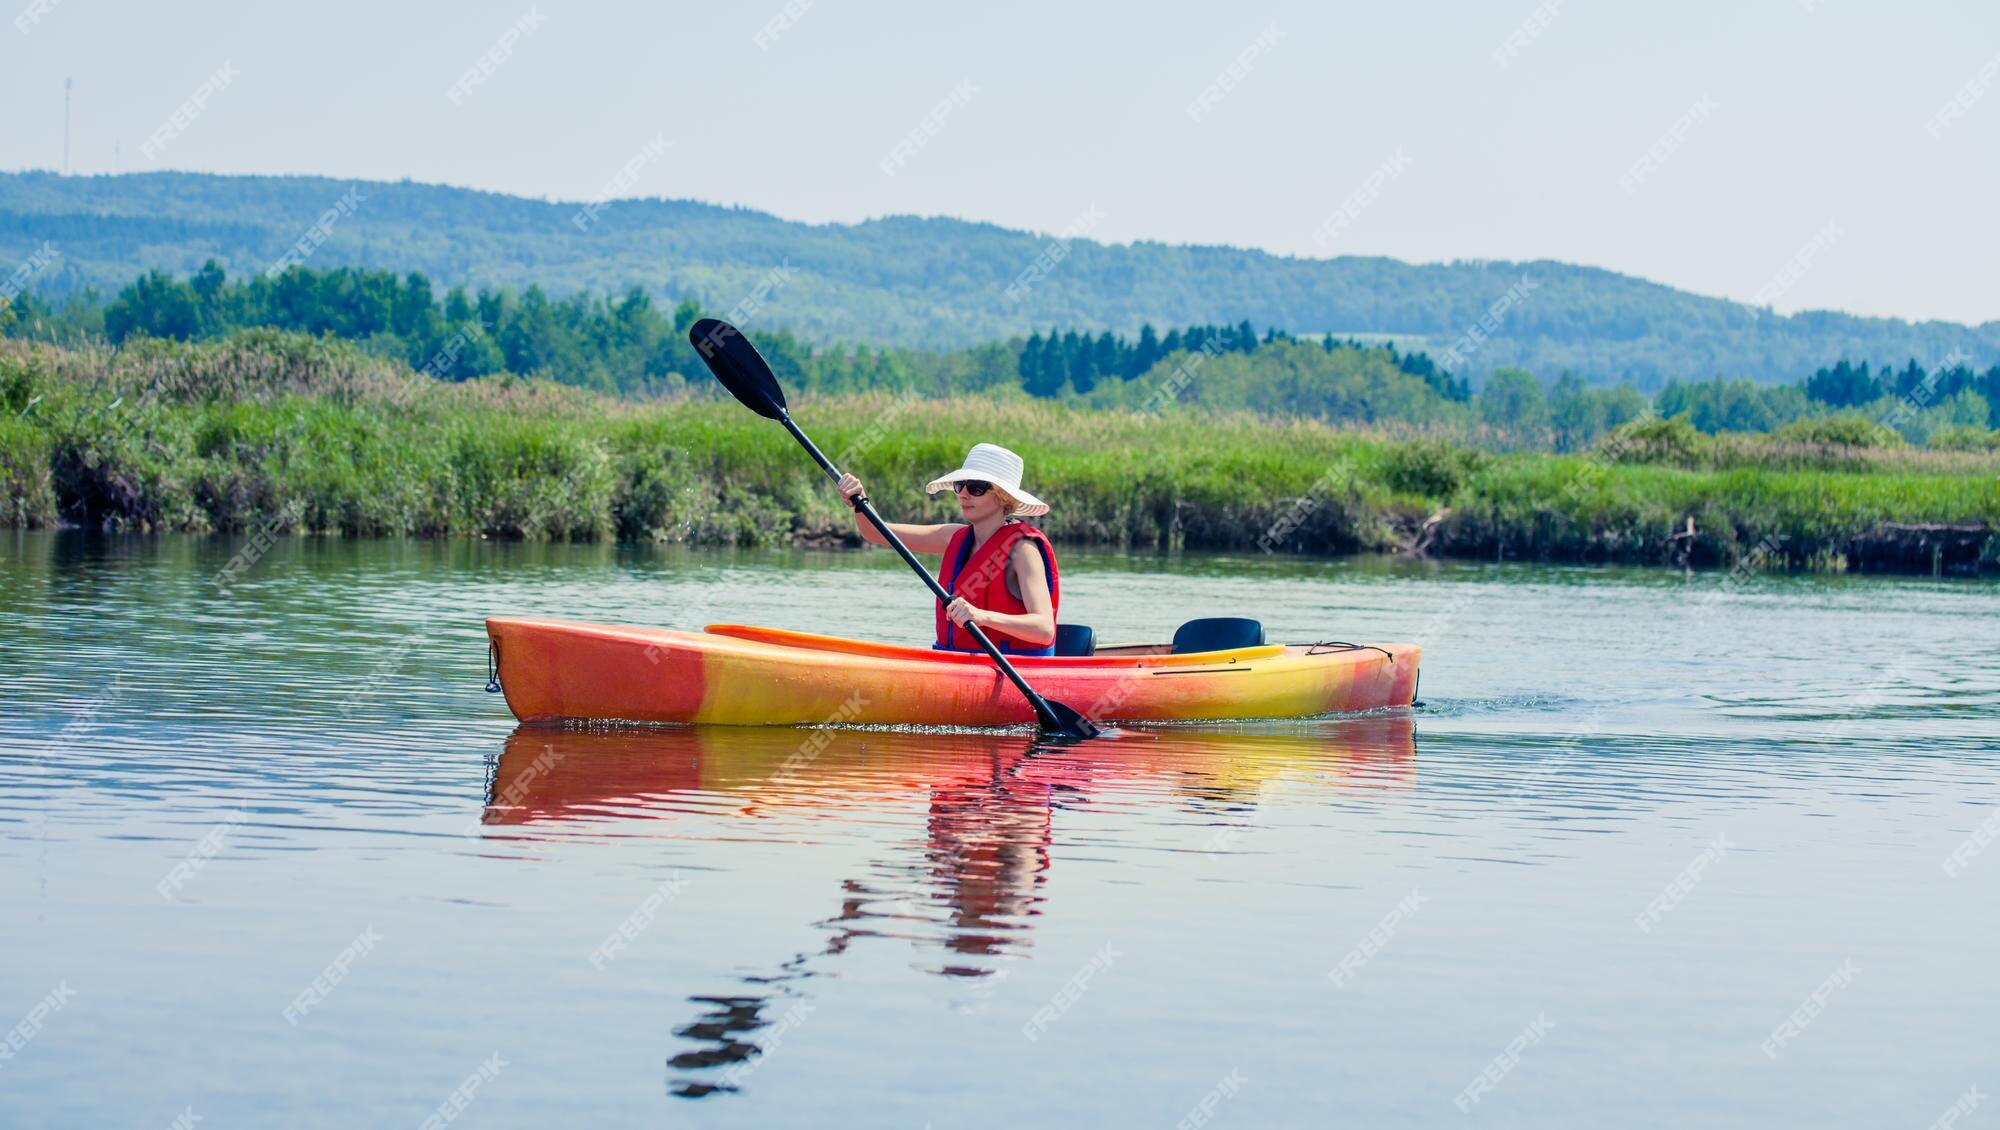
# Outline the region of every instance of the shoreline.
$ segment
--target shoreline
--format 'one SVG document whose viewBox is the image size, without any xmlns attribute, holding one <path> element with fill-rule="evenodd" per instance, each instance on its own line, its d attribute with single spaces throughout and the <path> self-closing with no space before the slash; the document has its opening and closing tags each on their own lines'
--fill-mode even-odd
<svg viewBox="0 0 2000 1130">
<path fill-rule="evenodd" d="M 1027 459 L 1029 484 L 1057 508 L 1039 523 L 1060 545 L 1265 552 L 1320 558 L 1382 552 L 1443 559 L 1729 568 L 1751 561 L 1789 569 L 1967 575 L 2000 572 L 2000 453 L 1798 443 L 1761 436 L 1703 436 L 1681 420 L 1646 419 L 1588 452 L 1490 451 L 1425 436 L 1178 408 L 1159 413 L 1091 409 L 1009 397 L 925 398 L 910 393 L 801 398 L 794 413 L 836 463 L 858 473 L 891 521 L 951 520 L 918 486 L 980 441 L 1007 443 Z M 271 539 L 301 530 L 356 536 L 823 546 L 853 542 L 851 514 L 782 430 L 714 394 L 641 404 L 513 377 L 446 383 L 329 341 L 271 336 L 95 353 L 36 346 L 0 348 L 0 527 L 244 533 Z"/>
</svg>

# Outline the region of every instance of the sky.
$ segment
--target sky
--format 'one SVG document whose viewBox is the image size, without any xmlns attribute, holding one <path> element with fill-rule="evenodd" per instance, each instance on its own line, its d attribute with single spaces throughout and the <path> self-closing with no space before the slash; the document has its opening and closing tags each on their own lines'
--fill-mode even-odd
<svg viewBox="0 0 2000 1130">
<path fill-rule="evenodd" d="M 1668 5 L 1559 0 L 1389 4 L 1079 0 L 965 4 L 934 0 L 751 0 L 741 3 L 347 1 L 337 5 L 107 0 L 0 0 L 1 170 L 61 166 L 63 79 L 73 78 L 72 171 L 168 169 L 438 182 L 561 200 L 591 199 L 660 138 L 671 144 L 610 193 L 734 203 L 809 222 L 851 222 L 892 214 L 945 215 L 1052 233 L 1095 211 L 1092 239 L 1240 245 L 1298 257 L 1386 256 L 1412 262 L 1551 259 L 1612 269 L 1695 292 L 1776 306 L 1970 322 L 2000 319 L 2000 93 L 2000 4 L 1985 0 L 1861 4 L 1855 0 L 1692 0 Z M 225 64 L 235 74 L 149 158 L 141 149 Z"/>
</svg>

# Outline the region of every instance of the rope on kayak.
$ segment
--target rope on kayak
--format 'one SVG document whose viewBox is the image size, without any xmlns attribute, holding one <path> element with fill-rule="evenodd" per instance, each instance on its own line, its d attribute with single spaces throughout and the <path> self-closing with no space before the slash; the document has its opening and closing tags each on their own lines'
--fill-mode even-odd
<svg viewBox="0 0 2000 1130">
<path fill-rule="evenodd" d="M 1379 651 L 1393 663 L 1395 658 L 1390 651 L 1375 645 L 1364 645 L 1341 641 L 1321 641 L 1308 645 L 1307 655 L 1327 654 L 1332 652 L 1371 649 Z"/>
<path fill-rule="evenodd" d="M 489 637 L 488 662 L 488 682 L 485 689 L 488 693 L 500 693 L 502 689 L 498 676 L 497 661 L 498 641 Z"/>
</svg>

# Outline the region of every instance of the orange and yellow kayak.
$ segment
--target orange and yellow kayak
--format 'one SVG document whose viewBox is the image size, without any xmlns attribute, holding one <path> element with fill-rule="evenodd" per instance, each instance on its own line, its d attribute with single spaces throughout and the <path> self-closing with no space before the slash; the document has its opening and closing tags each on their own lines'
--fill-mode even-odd
<svg viewBox="0 0 2000 1130">
<path fill-rule="evenodd" d="M 700 633 L 523 618 L 491 618 L 486 624 L 509 709 L 522 721 L 592 720 L 733 725 L 912 724 L 1003 726 L 1035 722 L 1031 707 L 982 654 L 948 652 L 739 625 L 712 625 Z M 1282 718 L 1407 706 L 1414 700 L 1422 648 L 1412 644 L 1352 645 L 1270 645 L 1179 655 L 1154 646 L 1106 647 L 1089 657 L 1018 657 L 1011 660 L 1037 691 L 1098 721 L 1156 721 Z"/>
</svg>

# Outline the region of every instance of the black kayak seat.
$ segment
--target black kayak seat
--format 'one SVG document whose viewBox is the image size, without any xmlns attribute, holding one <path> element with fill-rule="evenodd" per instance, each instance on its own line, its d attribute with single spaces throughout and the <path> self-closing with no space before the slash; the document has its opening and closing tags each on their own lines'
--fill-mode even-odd
<svg viewBox="0 0 2000 1130">
<path fill-rule="evenodd" d="M 1094 631 L 1090 626 L 1078 624 L 1058 624 L 1054 644 L 1054 654 L 1059 657 L 1086 657 L 1094 654 Z"/>
<path fill-rule="evenodd" d="M 1174 634 L 1171 647 L 1171 653 L 1182 654 L 1229 650 L 1263 645 L 1265 641 L 1264 627 L 1259 620 L 1240 617 L 1217 617 L 1192 620 L 1181 625 Z"/>
</svg>

